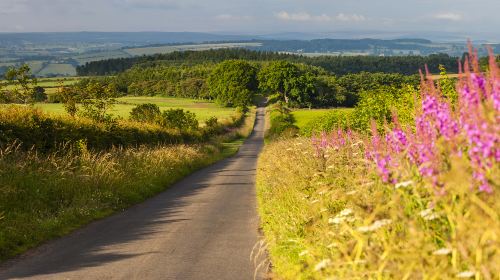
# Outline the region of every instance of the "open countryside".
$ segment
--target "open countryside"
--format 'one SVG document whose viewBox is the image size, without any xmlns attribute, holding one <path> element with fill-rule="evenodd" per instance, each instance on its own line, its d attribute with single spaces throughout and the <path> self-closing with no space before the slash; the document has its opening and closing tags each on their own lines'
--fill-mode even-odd
<svg viewBox="0 0 500 280">
<path fill-rule="evenodd" d="M 500 24 L 494 12 L 500 8 L 494 0 L 456 0 L 452 11 L 447 3 L 390 0 L 391 10 L 365 0 L 358 3 L 328 2 L 305 6 L 296 1 L 269 1 L 260 6 L 243 1 L 199 3 L 184 1 L 89 1 L 53 3 L 53 9 L 43 9 L 37 1 L 10 2 L 1 3 L 0 32 L 0 279 L 407 279 L 498 279 L 500 270 L 500 33 L 490 26 Z M 23 33 L 10 28 L 14 18 L 22 22 Z M 163 30 L 171 32 L 144 32 L 136 30 Z M 112 32 L 118 27 L 131 32 Z M 437 26 L 446 31 L 429 32 Z M 480 13 L 487 21 L 472 16 Z M 212 33 L 198 30 L 221 30 Z"/>
</svg>

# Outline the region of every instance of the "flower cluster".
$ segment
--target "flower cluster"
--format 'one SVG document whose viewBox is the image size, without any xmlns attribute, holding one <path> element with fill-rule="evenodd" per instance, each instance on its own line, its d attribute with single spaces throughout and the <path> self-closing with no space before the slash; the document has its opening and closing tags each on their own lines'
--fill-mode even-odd
<svg viewBox="0 0 500 280">
<path fill-rule="evenodd" d="M 365 142 L 366 146 L 365 155 L 368 160 L 374 162 L 378 173 L 385 183 L 397 183 L 402 161 L 407 162 L 416 167 L 422 177 L 430 179 L 434 186 L 443 186 L 445 182 L 440 182 L 439 176 L 447 167 L 451 157 L 460 157 L 466 160 L 472 173 L 473 180 L 472 185 L 481 191 L 490 193 L 494 190 L 488 177 L 492 169 L 500 163 L 500 71 L 492 55 L 490 61 L 490 71 L 486 74 L 481 73 L 477 61 L 477 56 L 473 55 L 464 64 L 457 84 L 458 100 L 451 100 L 443 95 L 432 79 L 422 79 L 421 92 L 421 103 L 416 109 L 415 126 L 403 130 L 395 115 L 391 129 L 387 125 L 385 136 L 380 135 L 374 121 L 371 136 Z M 340 130 L 330 135 L 322 134 L 320 138 L 312 139 L 318 152 L 330 147 L 336 148 L 352 141 L 352 132 L 344 132 Z"/>
</svg>

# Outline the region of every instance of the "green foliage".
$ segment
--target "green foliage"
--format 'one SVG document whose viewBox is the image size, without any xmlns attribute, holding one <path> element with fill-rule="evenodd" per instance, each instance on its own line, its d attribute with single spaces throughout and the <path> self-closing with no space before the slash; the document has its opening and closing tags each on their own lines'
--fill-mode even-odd
<svg viewBox="0 0 500 280">
<path fill-rule="evenodd" d="M 197 142 L 201 138 L 198 131 L 180 132 L 166 129 L 156 125 L 125 121 L 119 121 L 113 126 L 83 118 L 55 117 L 45 114 L 38 110 L 16 106 L 0 109 L 0 146 L 16 141 L 22 144 L 23 149 L 33 148 L 38 151 L 45 152 L 57 149 L 58 146 L 69 142 L 73 143 L 82 139 L 86 140 L 89 149 L 98 150 L 105 150 L 114 146 L 131 147 L 141 145 L 153 145 L 165 143 L 174 143 Z"/>
<path fill-rule="evenodd" d="M 309 71 L 302 71 L 297 65 L 284 61 L 276 61 L 270 63 L 262 68 L 258 75 L 259 81 L 259 87 L 261 90 L 270 94 L 270 102 L 282 101 L 293 107 L 308 106 L 308 107 L 312 106 L 311 97 L 315 89 L 315 76 Z"/>
<path fill-rule="evenodd" d="M 383 127 L 383 124 L 392 122 L 394 112 L 398 117 L 398 118 L 403 125 L 413 123 L 415 98 L 418 96 L 417 90 L 410 86 L 404 88 L 388 87 L 382 87 L 373 91 L 366 91 L 362 93 L 361 98 L 355 109 L 353 117 L 353 127 L 362 130 L 368 129 L 372 119 L 375 120 L 379 127 Z"/>
<path fill-rule="evenodd" d="M 89 81 L 83 90 L 80 94 L 81 102 L 83 111 L 82 115 L 91 119 L 97 122 L 103 123 L 108 122 L 106 123 L 112 122 L 113 118 L 108 112 L 115 102 L 115 98 L 119 94 L 115 85 L 111 83 L 109 84 L 105 84 L 98 81 Z"/>
<path fill-rule="evenodd" d="M 312 120 L 308 123 L 300 130 L 301 134 L 309 136 L 323 132 L 333 131 L 340 128 L 343 129 L 351 129 L 355 127 L 355 122 L 354 113 L 353 109 L 335 109 L 319 117 Z"/>
<path fill-rule="evenodd" d="M 36 87 L 37 81 L 36 79 L 31 77 L 30 71 L 30 67 L 26 64 L 25 64 L 18 68 L 10 68 L 5 75 L 6 78 L 9 82 L 14 83 L 15 87 L 11 91 L 11 96 L 18 102 L 26 104 L 33 103 L 35 94 L 34 89 Z"/>
<path fill-rule="evenodd" d="M 76 115 L 78 111 L 78 105 L 77 103 L 79 99 L 79 97 L 75 91 L 71 88 L 67 87 L 61 87 L 58 95 L 62 102 L 65 110 L 70 116 L 74 118 Z"/>
<path fill-rule="evenodd" d="M 168 109 L 170 110 L 163 111 L 157 119 L 157 123 L 161 126 L 166 128 L 177 129 L 180 131 L 189 130 L 196 130 L 199 126 L 199 124 L 195 114 L 191 112 L 180 109 Z"/>
<path fill-rule="evenodd" d="M 32 97 L 34 102 L 43 102 L 47 101 L 48 97 L 46 93 L 44 88 L 39 86 L 35 86 L 33 89 L 33 95 Z"/>
<path fill-rule="evenodd" d="M 454 57 L 444 54 L 436 54 L 425 56 L 412 55 L 408 56 L 324 56 L 311 57 L 267 51 L 253 51 L 245 49 L 220 49 L 216 50 L 196 51 L 186 51 L 155 55 L 113 59 L 92 62 L 77 67 L 78 76 L 113 75 L 123 72 L 136 66 L 147 67 L 162 65 L 170 66 L 183 64 L 188 65 L 197 65 L 209 62 L 216 63 L 231 59 L 265 62 L 269 61 L 284 60 L 295 63 L 301 63 L 320 67 L 335 75 L 342 75 L 365 72 L 400 73 L 404 75 L 411 75 L 418 74 L 418 69 L 423 69 L 427 65 L 431 72 L 438 72 L 438 65 L 443 65 L 452 72 L 458 72 L 458 57 Z M 294 51 L 305 47 L 296 45 L 304 42 L 296 41 L 267 41 L 266 44 L 272 43 L 280 45 L 278 52 L 290 48 Z M 324 49 L 323 40 L 314 40 L 306 43 L 318 44 L 317 48 Z"/>
<path fill-rule="evenodd" d="M 456 89 L 455 81 L 448 76 L 447 73 L 446 68 L 442 65 L 439 66 L 440 72 L 440 77 L 441 77 L 438 82 L 439 88 L 440 88 L 443 95 L 447 98 L 451 100 L 452 104 L 456 104 L 458 100 L 458 93 Z"/>
<path fill-rule="evenodd" d="M 150 103 L 146 103 L 144 104 L 140 104 L 133 108 L 130 114 L 130 120 L 141 122 L 154 123 L 160 115 L 161 113 L 159 106 L 155 104 Z"/>
<path fill-rule="evenodd" d="M 256 68 L 246 61 L 238 60 L 227 60 L 217 65 L 212 72 L 208 80 L 208 86 L 210 94 L 219 105 L 232 107 L 245 106 L 250 105 L 253 99 L 253 95 L 257 87 Z"/>
<path fill-rule="evenodd" d="M 274 139 L 284 137 L 289 137 L 297 135 L 298 129 L 295 125 L 295 120 L 290 110 L 287 106 L 280 102 L 279 102 L 270 107 L 268 114 L 269 114 L 270 126 L 266 134 L 266 139 Z"/>
</svg>

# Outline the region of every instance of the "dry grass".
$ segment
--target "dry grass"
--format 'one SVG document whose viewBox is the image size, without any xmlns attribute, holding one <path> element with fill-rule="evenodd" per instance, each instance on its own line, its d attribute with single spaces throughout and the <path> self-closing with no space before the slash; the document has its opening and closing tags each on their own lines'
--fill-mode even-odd
<svg viewBox="0 0 500 280">
<path fill-rule="evenodd" d="M 364 159 L 362 144 L 348 145 L 344 148 L 327 150 L 324 157 L 316 157 L 309 138 L 288 139 L 268 144 L 260 158 L 257 177 L 259 209 L 275 276 L 279 279 L 454 279 L 458 277 L 481 279 L 497 279 L 500 274 L 499 236 L 500 232 L 500 195 L 498 190 L 490 195 L 473 191 L 469 188 L 468 173 L 459 160 L 452 159 L 453 167 L 448 173 L 442 175 L 448 184 L 447 194 L 438 196 L 426 182 L 419 180 L 412 168 L 404 168 L 406 181 L 398 185 L 384 184 L 373 171 L 371 164 Z M 496 184 L 500 181 L 497 175 Z"/>
</svg>

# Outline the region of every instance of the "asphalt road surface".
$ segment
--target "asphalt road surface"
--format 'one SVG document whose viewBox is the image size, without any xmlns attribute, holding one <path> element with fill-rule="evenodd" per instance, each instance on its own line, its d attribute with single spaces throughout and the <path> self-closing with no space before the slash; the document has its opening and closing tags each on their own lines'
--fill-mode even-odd
<svg viewBox="0 0 500 280">
<path fill-rule="evenodd" d="M 20 257 L 3 265 L 0 269 L 0 279 L 213 279 L 251 279 L 264 277 L 264 272 L 255 273 L 257 265 L 264 257 L 255 260 L 251 255 L 254 247 L 259 241 L 255 191 L 255 177 L 257 158 L 263 145 L 264 123 L 264 109 L 259 107 L 254 131 L 234 157 L 222 161 L 192 174 L 157 196 L 123 212 L 93 223 L 63 238 L 51 242 L 31 251 Z"/>
</svg>

